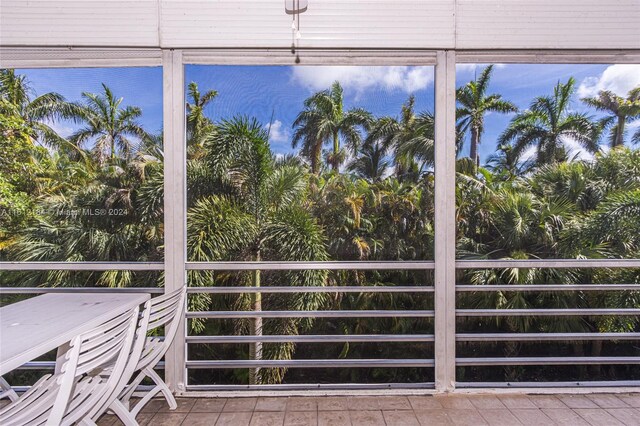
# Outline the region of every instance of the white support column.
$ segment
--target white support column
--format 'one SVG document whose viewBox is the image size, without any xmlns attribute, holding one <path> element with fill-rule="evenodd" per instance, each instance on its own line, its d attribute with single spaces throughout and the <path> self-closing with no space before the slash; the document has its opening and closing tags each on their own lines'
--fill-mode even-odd
<svg viewBox="0 0 640 426">
<path fill-rule="evenodd" d="M 163 68 L 164 166 L 164 234 L 165 256 L 165 292 L 170 292 L 183 286 L 186 281 L 186 149 L 184 71 L 181 50 L 163 50 L 162 58 Z M 186 333 L 185 318 L 179 328 L 173 343 L 166 355 L 165 361 L 165 380 L 173 392 L 181 392 L 185 391 L 186 375 L 186 356 L 185 337 Z"/>
<path fill-rule="evenodd" d="M 442 392 L 452 391 L 455 387 L 455 271 L 455 254 L 456 234 L 455 211 L 455 167 L 456 163 L 455 142 L 455 51 L 438 51 L 435 73 L 435 320 L 435 386 L 437 391 Z"/>
</svg>

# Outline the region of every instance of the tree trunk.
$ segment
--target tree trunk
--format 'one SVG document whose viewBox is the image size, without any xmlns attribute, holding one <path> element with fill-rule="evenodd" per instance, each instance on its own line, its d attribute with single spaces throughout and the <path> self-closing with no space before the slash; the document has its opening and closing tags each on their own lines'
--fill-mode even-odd
<svg viewBox="0 0 640 426">
<path fill-rule="evenodd" d="M 621 116 L 618 116 L 617 120 L 616 139 L 615 139 L 613 147 L 620 146 L 624 145 L 624 139 L 625 121 L 625 117 Z"/>
<path fill-rule="evenodd" d="M 479 146 L 479 134 L 477 128 L 473 127 L 471 129 L 471 139 L 470 152 L 470 156 L 476 168 L 479 167 L 478 144 Z"/>
<path fill-rule="evenodd" d="M 339 137 L 338 132 L 334 132 L 333 139 L 333 157 L 332 166 L 333 170 L 337 171 L 338 169 L 338 157 L 340 148 L 339 143 Z"/>
<path fill-rule="evenodd" d="M 318 174 L 319 172 L 319 166 L 321 157 L 322 145 L 322 140 L 318 140 L 314 146 L 313 148 L 313 152 L 311 154 L 311 170 L 313 174 Z"/>
<path fill-rule="evenodd" d="M 262 360 L 262 342 L 250 343 L 249 352 L 250 360 L 255 361 Z M 251 321 L 250 334 L 253 336 L 262 336 L 262 318 L 255 318 Z M 261 380 L 260 375 L 260 368 L 253 368 L 249 370 L 249 384 L 251 385 L 260 384 Z M 258 312 L 262 311 L 261 299 L 261 293 L 255 292 L 257 293 L 252 293 L 252 308 L 254 312 Z M 260 287 L 261 273 L 260 269 L 253 272 L 253 287 Z M 258 252 L 255 260 L 260 262 L 260 253 Z"/>
</svg>

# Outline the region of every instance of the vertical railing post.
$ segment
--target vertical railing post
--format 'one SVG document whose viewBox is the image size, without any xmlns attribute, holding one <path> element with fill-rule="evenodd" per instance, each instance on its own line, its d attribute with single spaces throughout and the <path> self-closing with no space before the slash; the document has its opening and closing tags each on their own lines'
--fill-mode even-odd
<svg viewBox="0 0 640 426">
<path fill-rule="evenodd" d="M 435 275 L 435 390 L 442 392 L 452 391 L 455 387 L 455 271 L 455 245 L 456 234 L 455 211 L 455 168 L 456 164 L 455 139 L 455 51 L 438 51 L 435 72 Z"/>
<path fill-rule="evenodd" d="M 165 292 L 170 292 L 182 287 L 186 281 L 185 263 L 186 259 L 186 147 L 184 71 L 181 50 L 163 50 L 163 112 L 164 172 L 164 235 L 165 257 Z M 183 317 L 174 341 L 165 357 L 165 379 L 173 392 L 185 392 L 186 374 L 186 350 L 185 345 L 186 321 Z"/>
</svg>

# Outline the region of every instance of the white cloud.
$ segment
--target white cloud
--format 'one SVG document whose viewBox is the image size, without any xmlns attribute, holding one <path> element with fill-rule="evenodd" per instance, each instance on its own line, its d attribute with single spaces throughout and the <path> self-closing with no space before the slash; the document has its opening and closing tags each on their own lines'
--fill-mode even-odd
<svg viewBox="0 0 640 426">
<path fill-rule="evenodd" d="M 576 160 L 594 161 L 595 155 L 586 150 L 579 142 L 572 138 L 564 137 L 563 140 L 564 146 L 566 150 L 568 158 L 571 160 Z M 524 161 L 535 160 L 537 157 L 537 151 L 535 146 L 531 146 L 526 149 L 522 155 L 521 160 Z M 606 153 L 610 148 L 605 144 L 599 146 L 600 150 Z"/>
<path fill-rule="evenodd" d="M 410 93 L 427 88 L 433 81 L 433 68 L 427 67 L 394 66 L 386 67 L 347 66 L 320 66 L 316 67 L 294 67 L 292 76 L 293 81 L 313 91 L 328 89 L 334 81 L 339 81 L 345 90 L 352 90 L 360 94 L 367 90 L 375 89 L 398 90 Z"/>
<path fill-rule="evenodd" d="M 631 89 L 640 85 L 640 65 L 634 64 L 618 64 L 610 66 L 599 76 L 594 76 L 583 79 L 578 89 L 577 93 L 580 98 L 597 96 L 598 92 L 604 90 L 611 91 L 620 96 L 626 96 Z"/>
<path fill-rule="evenodd" d="M 289 129 L 285 128 L 282 122 L 278 120 L 274 120 L 271 125 L 267 124 L 263 127 L 269 132 L 269 141 L 273 143 L 278 144 L 288 142 L 290 137 L 290 133 Z"/>
<path fill-rule="evenodd" d="M 481 68 L 484 68 L 491 64 L 479 64 L 475 63 L 471 64 L 465 63 L 461 63 L 463 64 L 456 64 L 456 71 L 461 72 L 472 72 L 477 70 Z M 506 64 L 496 63 L 497 64 L 492 64 L 494 65 L 494 69 L 501 69 L 506 67 Z"/>
</svg>

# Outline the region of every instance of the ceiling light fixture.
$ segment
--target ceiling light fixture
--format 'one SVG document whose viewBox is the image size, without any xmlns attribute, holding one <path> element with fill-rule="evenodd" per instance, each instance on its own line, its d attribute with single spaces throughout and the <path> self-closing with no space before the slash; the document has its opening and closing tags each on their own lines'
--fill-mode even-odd
<svg viewBox="0 0 640 426">
<path fill-rule="evenodd" d="M 288 15 L 292 15 L 292 23 L 291 27 L 292 31 L 292 36 L 291 53 L 296 55 L 295 63 L 300 63 L 300 58 L 297 52 L 299 46 L 299 42 L 302 37 L 300 30 L 300 14 L 308 10 L 308 0 L 285 0 L 285 11 Z"/>
</svg>

